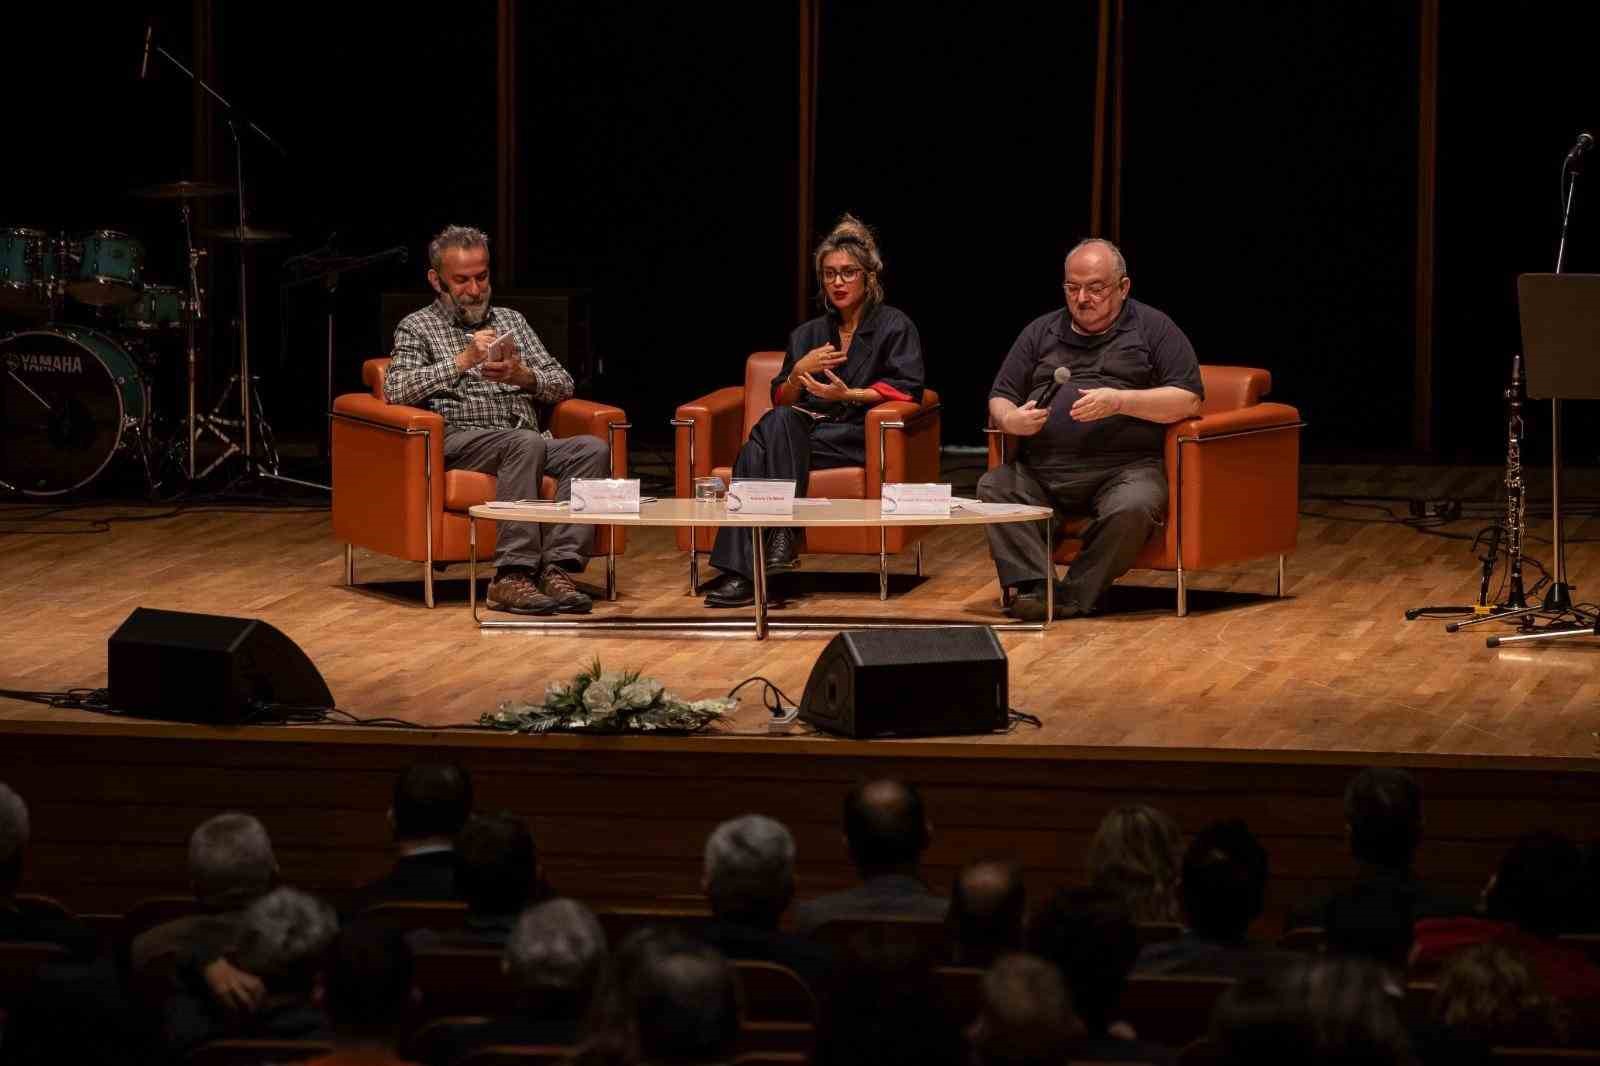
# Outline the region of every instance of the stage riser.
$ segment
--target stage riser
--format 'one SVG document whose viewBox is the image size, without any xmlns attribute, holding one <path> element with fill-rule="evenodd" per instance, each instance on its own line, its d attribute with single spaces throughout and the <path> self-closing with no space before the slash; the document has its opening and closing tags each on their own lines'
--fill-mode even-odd
<svg viewBox="0 0 1600 1066">
<path fill-rule="evenodd" d="M 802 896 L 844 886 L 852 877 L 838 827 L 840 798 L 859 777 L 893 773 L 921 784 L 936 831 L 927 876 L 942 887 L 963 861 L 983 854 L 1021 860 L 1036 898 L 1059 884 L 1080 882 L 1088 839 L 1106 810 L 1125 803 L 1151 803 L 1175 814 L 1187 833 L 1218 817 L 1243 816 L 1270 850 L 1273 873 L 1266 926 L 1275 932 L 1284 910 L 1348 875 L 1340 799 L 1346 780 L 1369 757 L 1186 752 L 803 740 L 521 738 L 344 730 L 221 732 L 189 727 L 8 724 L 0 738 L 0 777 L 30 800 L 35 828 L 24 890 L 54 895 L 81 912 L 113 913 L 144 896 L 182 891 L 186 837 L 198 822 L 222 810 L 243 809 L 260 815 L 272 836 L 286 880 L 333 896 L 388 866 L 386 815 L 395 771 L 417 758 L 456 758 L 473 772 L 480 809 L 508 809 L 530 820 L 551 880 L 565 893 L 598 902 L 698 901 L 702 842 L 718 820 L 755 810 L 785 820 L 797 838 Z M 1530 827 L 1554 828 L 1582 837 L 1600 823 L 1600 777 L 1584 762 L 1371 756 L 1370 760 L 1414 767 L 1426 790 L 1429 839 L 1421 859 L 1426 876 L 1469 897 L 1475 896 L 1510 840 Z"/>
</svg>

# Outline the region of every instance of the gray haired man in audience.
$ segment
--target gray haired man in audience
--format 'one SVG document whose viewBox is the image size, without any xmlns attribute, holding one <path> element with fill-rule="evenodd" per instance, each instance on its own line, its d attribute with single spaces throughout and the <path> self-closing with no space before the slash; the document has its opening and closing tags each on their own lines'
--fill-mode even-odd
<svg viewBox="0 0 1600 1066">
<path fill-rule="evenodd" d="M 30 821 L 28 808 L 20 796 L 6 785 L 0 783 L 0 942 L 49 942 L 63 945 L 78 956 L 94 954 L 98 941 L 93 931 L 74 920 L 35 910 L 16 898 L 23 868 L 24 854 L 30 839 Z"/>
<path fill-rule="evenodd" d="M 191 833 L 188 851 L 188 872 L 193 891 L 204 913 L 182 918 L 152 928 L 133 939 L 130 957 L 135 977 L 146 980 L 175 980 L 185 968 L 201 969 L 224 956 L 238 941 L 245 908 L 274 887 L 279 870 L 268 833 L 260 821 L 249 814 L 230 812 L 208 819 Z"/>
<path fill-rule="evenodd" d="M 719 824 L 705 844 L 702 886 L 708 897 L 714 917 L 701 931 L 701 938 L 730 958 L 763 960 L 778 963 L 794 971 L 819 992 L 831 966 L 831 953 L 821 946 L 779 930 L 780 919 L 794 896 L 796 847 L 792 836 L 784 825 L 763 815 L 749 814 Z"/>
</svg>

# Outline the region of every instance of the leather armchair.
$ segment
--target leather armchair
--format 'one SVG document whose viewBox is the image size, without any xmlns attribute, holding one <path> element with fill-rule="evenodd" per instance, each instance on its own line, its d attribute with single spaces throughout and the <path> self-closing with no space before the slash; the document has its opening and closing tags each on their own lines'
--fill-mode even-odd
<svg viewBox="0 0 1600 1066">
<path fill-rule="evenodd" d="M 1187 615 L 1187 571 L 1278 555 L 1277 596 L 1283 593 L 1286 554 L 1294 549 L 1298 530 L 1299 436 L 1304 424 L 1294 406 L 1261 401 L 1272 387 L 1268 370 L 1202 364 L 1201 371 L 1206 394 L 1200 415 L 1170 425 L 1165 438 L 1165 466 L 1169 484 L 1168 522 L 1154 532 L 1134 563 L 1134 568 L 1176 572 L 1178 616 Z M 1069 519 L 1059 526 L 1054 562 L 1069 564 L 1082 546 L 1077 537 L 1088 524 L 1088 519 Z M 989 436 L 989 469 L 1013 456 L 1017 438 L 990 426 L 986 431 Z"/>
<path fill-rule="evenodd" d="M 920 403 L 885 401 L 867 410 L 865 429 L 867 465 L 812 471 L 803 496 L 878 500 L 883 482 L 934 482 L 940 480 L 940 397 L 931 389 L 925 389 Z M 729 482 L 734 459 L 756 422 L 772 407 L 771 380 L 782 367 L 784 352 L 763 350 L 748 357 L 743 385 L 729 386 L 680 406 L 671 424 L 675 427 L 675 492 L 680 497 L 692 496 L 694 478 L 715 475 Z M 922 574 L 921 540 L 926 528 L 900 527 L 885 529 L 806 529 L 807 552 L 878 555 L 881 599 L 887 599 L 887 555 L 916 546 L 916 574 Z M 690 590 L 699 593 L 698 556 L 711 550 L 715 530 L 680 528 L 677 532 L 678 549 L 690 552 Z"/>
<path fill-rule="evenodd" d="M 345 543 L 345 584 L 354 585 L 354 547 L 358 547 L 423 564 L 424 598 L 428 607 L 434 607 L 433 573 L 436 565 L 468 560 L 468 508 L 497 498 L 495 476 L 468 470 L 445 470 L 443 460 L 444 420 L 432 410 L 386 402 L 382 383 L 390 360 L 381 358 L 365 361 L 362 378 L 370 391 L 337 396 L 332 413 L 332 522 L 335 535 Z M 608 442 L 612 477 L 627 476 L 627 420 L 621 408 L 571 398 L 549 409 L 546 425 L 557 439 L 588 433 Z M 625 529 L 597 526 L 591 555 L 607 557 L 606 596 L 615 600 L 615 556 L 624 553 Z M 495 522 L 478 523 L 478 557 L 492 557 L 496 534 Z M 545 475 L 540 497 L 554 498 L 556 481 Z"/>
</svg>

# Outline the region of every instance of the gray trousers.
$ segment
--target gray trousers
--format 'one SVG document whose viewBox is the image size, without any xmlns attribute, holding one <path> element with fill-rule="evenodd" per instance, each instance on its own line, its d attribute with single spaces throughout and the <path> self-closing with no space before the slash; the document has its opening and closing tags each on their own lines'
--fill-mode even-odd
<svg viewBox="0 0 1600 1066">
<path fill-rule="evenodd" d="M 557 479 L 556 500 L 570 499 L 571 479 L 609 477 L 610 465 L 609 448 L 604 440 L 586 435 L 551 440 L 532 430 L 459 428 L 451 430 L 447 425 L 443 448 L 445 467 L 491 473 L 497 478 L 497 498 L 504 500 L 539 498 L 542 476 L 546 473 Z M 593 526 L 520 522 L 499 522 L 494 563 L 496 567 L 526 567 L 536 571 L 548 564 L 557 564 L 570 571 L 579 573 L 587 563 L 593 536 Z"/>
<path fill-rule="evenodd" d="M 986 472 L 979 480 L 978 495 L 981 500 L 1053 507 L 1059 516 L 1092 518 L 1081 537 L 1083 546 L 1056 591 L 1055 604 L 1083 611 L 1093 610 L 1116 578 L 1127 572 L 1153 531 L 1163 524 L 1167 500 L 1167 482 L 1161 457 L 1122 464 L 1090 463 L 1037 467 L 1014 460 Z M 1033 523 L 1010 523 L 985 526 L 1001 588 L 1042 581 L 1049 570 L 1049 561 L 1041 558 L 1043 544 Z"/>
</svg>

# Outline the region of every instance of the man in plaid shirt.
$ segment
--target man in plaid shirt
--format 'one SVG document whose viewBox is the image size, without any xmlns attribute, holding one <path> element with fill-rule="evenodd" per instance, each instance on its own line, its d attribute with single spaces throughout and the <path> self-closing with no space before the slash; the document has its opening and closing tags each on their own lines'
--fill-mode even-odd
<svg viewBox="0 0 1600 1066">
<path fill-rule="evenodd" d="M 555 440 L 539 428 L 535 403 L 553 405 L 574 395 L 569 373 L 551 356 L 519 312 L 490 305 L 488 236 L 471 227 L 449 226 L 430 242 L 428 279 L 439 299 L 400 321 L 383 390 L 390 403 L 429 406 L 445 418 L 444 459 L 446 467 L 495 474 L 500 500 L 537 499 L 544 472 L 558 480 L 557 500 L 568 500 L 573 477 L 607 477 L 610 463 L 607 443 L 590 435 Z M 501 522 L 498 527 L 495 579 L 487 592 L 490 607 L 524 614 L 587 613 L 592 600 L 575 586 L 572 576 L 586 566 L 593 530 L 588 526 Z"/>
</svg>

